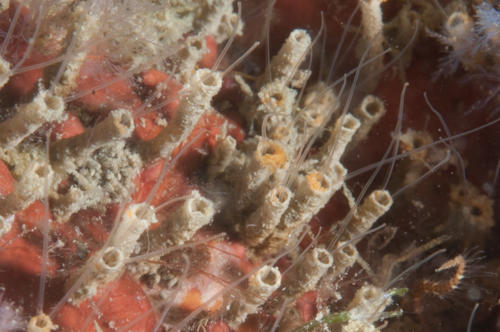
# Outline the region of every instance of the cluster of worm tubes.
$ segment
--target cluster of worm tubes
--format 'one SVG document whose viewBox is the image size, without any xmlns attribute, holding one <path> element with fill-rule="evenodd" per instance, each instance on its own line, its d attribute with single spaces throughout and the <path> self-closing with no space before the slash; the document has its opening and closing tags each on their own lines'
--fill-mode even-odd
<svg viewBox="0 0 500 332">
<path fill-rule="evenodd" d="M 497 195 L 500 181 L 500 7 L 491 0 L 386 0 L 241 0 L 124 0 L 0 0 L 0 331 L 48 332 L 53 331 L 433 331 L 492 331 L 500 325 L 499 287 L 500 255 Z"/>
</svg>

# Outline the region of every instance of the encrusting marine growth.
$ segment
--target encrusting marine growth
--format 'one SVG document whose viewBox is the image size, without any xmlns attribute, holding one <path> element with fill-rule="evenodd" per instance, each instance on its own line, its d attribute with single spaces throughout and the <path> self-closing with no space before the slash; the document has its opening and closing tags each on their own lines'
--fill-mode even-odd
<svg viewBox="0 0 500 332">
<path fill-rule="evenodd" d="M 428 331 L 439 322 L 441 331 L 492 329 L 499 323 L 498 287 L 484 271 L 500 273 L 496 195 L 500 170 L 499 145 L 500 8 L 494 1 L 356 0 L 243 0 L 109 0 L 1 0 L 0 13 L 0 331 L 213 331 Z M 457 296 L 472 310 L 470 316 L 442 303 Z"/>
</svg>

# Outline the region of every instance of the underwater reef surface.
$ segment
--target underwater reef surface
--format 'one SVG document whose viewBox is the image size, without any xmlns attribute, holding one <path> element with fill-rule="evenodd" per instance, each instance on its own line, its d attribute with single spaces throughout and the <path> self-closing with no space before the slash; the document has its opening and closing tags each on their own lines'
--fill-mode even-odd
<svg viewBox="0 0 500 332">
<path fill-rule="evenodd" d="M 500 236 L 498 195 L 500 171 L 500 4 L 494 0 L 268 0 L 30 0 L 0 1 L 0 331 L 296 331 L 500 331 Z"/>
</svg>

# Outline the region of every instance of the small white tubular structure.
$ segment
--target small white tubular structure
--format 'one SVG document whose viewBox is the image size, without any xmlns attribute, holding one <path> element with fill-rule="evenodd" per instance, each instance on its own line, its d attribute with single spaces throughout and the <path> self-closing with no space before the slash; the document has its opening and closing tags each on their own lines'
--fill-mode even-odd
<svg viewBox="0 0 500 332">
<path fill-rule="evenodd" d="M 330 133 L 330 137 L 326 144 L 325 143 L 320 151 L 320 159 L 325 163 L 331 164 L 339 161 L 345 151 L 347 146 L 351 141 L 356 132 L 361 127 L 361 122 L 357 118 L 350 114 L 347 114 L 337 120 L 334 127 Z"/>
<path fill-rule="evenodd" d="M 302 294 L 315 288 L 318 282 L 333 264 L 333 258 L 329 252 L 322 248 L 313 248 L 305 254 L 294 270 L 285 280 L 281 291 L 279 297 L 285 297 L 292 300 L 299 298 Z"/>
<path fill-rule="evenodd" d="M 357 57 L 360 61 L 366 51 L 365 61 L 378 55 L 384 50 L 384 37 L 383 30 L 384 24 L 382 15 L 381 4 L 384 1 L 378 0 L 358 0 L 362 16 L 361 23 L 362 32 L 358 42 L 357 43 L 355 51 Z M 361 69 L 361 77 L 365 78 L 382 69 L 383 67 L 383 57 L 380 57 Z M 371 82 L 366 83 L 365 88 L 372 91 L 376 86 L 377 80 L 372 78 Z"/>
<path fill-rule="evenodd" d="M 254 212 L 250 216 L 245 222 L 242 230 L 242 238 L 249 246 L 255 246 L 260 244 L 269 236 L 280 221 L 282 215 L 286 210 L 293 195 L 293 194 L 286 186 L 278 185 L 270 190 L 266 195 L 260 207 Z"/>
<path fill-rule="evenodd" d="M 257 312 L 260 306 L 264 304 L 276 289 L 277 290 L 281 283 L 281 274 L 277 268 L 266 265 L 264 265 L 249 278 L 248 287 L 244 292 L 243 290 L 242 299 L 238 301 L 234 301 L 231 305 L 227 314 L 227 321 L 232 329 L 236 329 L 240 324 L 244 322 L 248 315 Z"/>
<path fill-rule="evenodd" d="M 278 53 L 273 58 L 270 65 L 270 68 L 272 80 L 283 80 L 288 78 L 291 79 L 300 64 L 304 60 L 306 52 L 307 52 L 311 44 L 311 38 L 305 30 L 299 29 L 295 29 L 290 34 Z"/>
<path fill-rule="evenodd" d="M 294 198 L 290 204 L 282 219 L 282 224 L 285 229 L 293 229 L 298 225 L 308 221 L 313 216 L 318 213 L 321 208 L 327 203 L 333 193 L 332 179 L 324 173 L 316 171 L 311 171 L 304 176 L 299 176 Z"/>
<path fill-rule="evenodd" d="M 281 221 L 271 234 L 262 244 L 257 250 L 264 255 L 273 255 L 283 248 L 295 236 L 299 233 L 303 227 L 328 201 L 333 193 L 333 189 L 331 179 L 322 173 L 316 171 L 312 171 L 304 176 L 300 175 L 297 180 L 295 194 L 288 207 L 282 216 Z"/>
<path fill-rule="evenodd" d="M 95 128 L 87 130 L 82 134 L 66 139 L 60 140 L 52 144 L 50 151 L 50 157 L 53 164 L 66 169 L 67 172 L 69 166 L 64 164 L 65 161 L 74 162 L 74 160 L 87 155 L 106 144 L 110 143 L 113 141 L 130 137 L 134 129 L 134 121 L 130 111 L 123 109 L 119 109 L 110 112 L 104 120 L 97 124 Z"/>
<path fill-rule="evenodd" d="M 249 280 L 249 286 L 247 290 L 247 294 L 249 298 L 249 302 L 252 302 L 257 305 L 263 304 L 268 297 L 280 286 L 281 282 L 281 275 L 278 269 L 269 265 L 265 265 L 252 275 Z"/>
<path fill-rule="evenodd" d="M 354 110 L 354 115 L 361 121 L 361 125 L 353 139 L 356 143 L 361 141 L 366 138 L 373 125 L 377 123 L 380 119 L 386 112 L 386 109 L 382 101 L 378 97 L 371 95 L 366 95 L 363 99 L 359 107 Z"/>
<path fill-rule="evenodd" d="M 297 271 L 297 275 L 301 281 L 301 286 L 305 292 L 306 291 L 313 289 L 316 285 L 319 280 L 333 264 L 333 258 L 328 251 L 322 248 L 314 248 L 307 253 L 304 257 L 302 263 L 298 266 Z"/>
<path fill-rule="evenodd" d="M 212 219 L 215 213 L 215 210 L 213 202 L 201 196 L 197 190 L 194 190 L 186 200 L 182 204 L 165 223 L 164 227 L 168 245 L 179 245 L 191 239 L 196 232 L 202 227 L 208 224 Z"/>
<path fill-rule="evenodd" d="M 370 54 L 376 54 L 383 50 L 383 34 L 381 33 L 383 28 L 382 13 L 381 7 L 380 5 L 382 1 L 378 0 L 359 0 L 362 17 L 361 25 L 362 25 L 363 32 L 356 50 L 359 57 L 364 52 L 371 40 L 375 38 L 375 40 L 372 44 Z"/>
<path fill-rule="evenodd" d="M 317 106 L 313 105 L 305 108 L 301 111 L 301 118 L 300 118 L 302 126 L 299 126 L 299 129 L 303 129 L 300 127 L 304 127 L 306 128 L 305 132 L 307 132 L 307 129 L 316 129 L 322 126 L 324 122 L 325 118 L 327 114 L 326 109 L 323 109 Z"/>
<path fill-rule="evenodd" d="M 0 216 L 5 217 L 25 208 L 37 199 L 43 198 L 46 193 L 45 189 L 47 183 L 50 185 L 52 181 L 54 173 L 51 167 L 47 163 L 35 162 L 30 165 L 16 184 L 12 193 L 4 197 L 0 198 Z"/>
<path fill-rule="evenodd" d="M 257 108 L 257 113 L 263 114 L 276 113 L 280 115 L 290 115 L 292 112 L 294 103 L 296 98 L 297 92 L 296 90 L 286 87 L 279 81 L 273 81 L 263 86 L 258 93 L 259 100 L 260 102 Z"/>
<path fill-rule="evenodd" d="M 279 171 L 286 169 L 289 164 L 289 159 L 285 149 L 279 142 L 261 138 L 260 137 L 252 155 L 247 161 L 242 175 L 239 179 L 238 188 L 238 197 L 236 205 L 238 209 L 244 208 L 247 204 L 255 199 L 255 195 L 266 182 L 272 174 L 278 175 Z"/>
<path fill-rule="evenodd" d="M 41 314 L 31 317 L 28 323 L 26 331 L 29 332 L 49 332 L 54 329 L 56 328 L 52 322 L 49 316 L 46 315 L 42 313 Z"/>
<path fill-rule="evenodd" d="M 389 210 L 393 203 L 392 197 L 388 191 L 384 190 L 375 190 L 366 198 L 353 216 L 348 225 L 345 232 L 342 237 L 343 242 L 344 241 L 351 239 L 369 230 L 376 221 Z"/>
<path fill-rule="evenodd" d="M 76 51 L 68 60 L 60 81 L 55 87 L 56 94 L 62 96 L 66 96 L 74 90 L 77 84 L 76 80 L 80 73 L 80 70 L 87 56 L 90 47 L 85 47 L 86 44 L 98 33 L 102 31 L 102 25 L 100 21 L 107 10 L 100 10 L 101 4 L 93 3 L 79 3 L 75 5 L 74 13 L 84 13 L 84 17 L 77 18 L 73 16 L 72 21 L 79 20 L 79 23 L 73 33 L 72 39 L 73 49 L 71 51 Z M 74 14 L 67 13 L 71 16 Z"/>
<path fill-rule="evenodd" d="M 95 263 L 96 271 L 104 275 L 108 275 L 112 272 L 119 271 L 124 262 L 124 257 L 122 252 L 119 248 L 111 247 L 106 247 L 98 257 Z"/>
<path fill-rule="evenodd" d="M 338 245 L 339 249 L 334 250 L 333 257 L 335 264 L 333 268 L 333 275 L 337 277 L 347 271 L 346 270 L 354 265 L 359 255 L 359 254 L 356 248 L 353 244 L 349 244 L 343 247 L 344 242 L 339 242 Z"/>
<path fill-rule="evenodd" d="M 93 256 L 87 262 L 76 277 L 70 279 L 69 287 L 74 282 L 79 282 L 82 284 L 73 295 L 71 300 L 76 303 L 95 295 L 98 288 L 112 281 L 120 275 L 127 259 L 130 257 L 134 250 L 142 233 L 152 224 L 157 222 L 154 210 L 154 208 L 144 203 L 130 205 L 124 212 L 120 222 L 111 234 L 106 246 Z"/>
<path fill-rule="evenodd" d="M 348 306 L 349 315 L 352 321 L 359 321 L 369 323 L 377 321 L 382 313 L 384 312 L 386 307 L 392 303 L 392 297 L 384 292 L 383 289 L 368 284 L 364 284 L 355 294 L 354 297 Z"/>
<path fill-rule="evenodd" d="M 109 245 L 120 249 L 124 257 L 127 258 L 132 254 L 142 233 L 147 230 L 150 226 L 158 221 L 156 217 L 154 208 L 147 204 L 142 203 L 138 204 L 131 204 L 123 213 L 121 221 L 117 227 L 115 232 L 111 234 L 111 238 L 109 242 Z"/>
<path fill-rule="evenodd" d="M 222 74 L 208 69 L 199 69 L 190 77 L 190 81 L 184 87 L 180 94 L 181 97 L 179 107 L 172 120 L 168 124 L 153 140 L 146 142 L 144 147 L 149 158 L 154 158 L 160 156 L 165 158 L 169 157 L 173 149 L 187 138 L 198 121 L 201 115 L 211 107 L 211 100 L 220 89 L 222 82 Z"/>
<path fill-rule="evenodd" d="M 120 275 L 125 262 L 124 257 L 120 249 L 114 247 L 108 246 L 98 252 L 90 258 L 81 270 L 79 274 L 80 278 L 71 278 L 67 288 L 71 287 L 73 282 L 80 282 L 81 284 L 72 296 L 70 300 L 73 304 L 78 304 L 85 299 L 93 297 L 97 292 L 98 288 L 103 286 L 112 281 Z"/>
<path fill-rule="evenodd" d="M 284 147 L 280 143 L 276 141 L 268 140 L 261 138 L 258 143 L 255 151 L 253 156 L 256 163 L 252 164 L 250 168 L 251 172 L 253 170 L 252 168 L 260 169 L 265 168 L 270 170 L 273 172 L 279 169 L 285 169 L 288 165 L 289 159 L 286 152 Z"/>
<path fill-rule="evenodd" d="M 324 173 L 331 178 L 332 184 L 332 188 L 333 192 L 332 194 L 339 190 L 344 183 L 344 180 L 347 173 L 347 169 L 339 162 L 334 162 L 336 163 L 331 163 L 324 165 Z"/>
<path fill-rule="evenodd" d="M 22 141 L 37 130 L 44 124 L 48 122 L 61 121 L 64 119 L 64 103 L 61 97 L 55 96 L 44 90 L 40 90 L 36 97 L 32 101 L 17 108 L 16 113 L 13 117 L 0 123 L 0 146 L 7 148 L 14 148 Z"/>
<path fill-rule="evenodd" d="M 298 122 L 295 126 L 301 137 L 297 141 L 301 141 L 306 142 L 319 130 L 326 124 L 331 116 L 338 108 L 339 104 L 338 99 L 331 88 L 330 88 L 323 82 L 318 82 L 308 89 L 302 101 L 302 106 L 298 114 Z"/>
</svg>

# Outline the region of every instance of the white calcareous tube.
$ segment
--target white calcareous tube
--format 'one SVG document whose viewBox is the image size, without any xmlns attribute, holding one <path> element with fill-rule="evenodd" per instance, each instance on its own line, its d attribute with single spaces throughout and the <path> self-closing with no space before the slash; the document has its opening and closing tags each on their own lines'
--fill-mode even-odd
<svg viewBox="0 0 500 332">
<path fill-rule="evenodd" d="M 307 32 L 307 31 L 300 29 L 295 29 L 290 34 L 278 53 L 272 60 L 270 66 L 271 76 L 273 80 L 281 80 L 286 79 L 294 74 L 294 70 L 297 70 L 299 65 L 305 59 L 305 54 L 308 50 L 311 44 L 311 38 Z"/>
<path fill-rule="evenodd" d="M 342 241 L 347 241 L 369 230 L 376 221 L 389 210 L 393 203 L 392 197 L 388 191 L 384 190 L 375 190 L 366 198 L 353 216 L 348 225 L 345 232 L 342 236 Z"/>
<path fill-rule="evenodd" d="M 293 194 L 288 188 L 281 185 L 278 185 L 270 190 L 265 196 L 264 200 L 260 206 L 250 216 L 245 222 L 241 231 L 243 233 L 242 237 L 245 242 L 251 246 L 255 246 L 260 244 L 269 236 L 280 221 L 282 215 L 287 208 L 293 195 Z"/>
<path fill-rule="evenodd" d="M 250 276 L 247 289 L 243 291 L 241 300 L 233 301 L 226 315 L 226 319 L 232 329 L 236 329 L 240 324 L 244 322 L 248 315 L 252 314 L 257 312 L 260 306 L 264 304 L 276 289 L 277 290 L 281 283 L 281 274 L 277 268 L 266 265 Z"/>
<path fill-rule="evenodd" d="M 354 115 L 361 121 L 361 125 L 353 139 L 354 143 L 358 143 L 366 138 L 368 134 L 372 128 L 381 118 L 386 112 L 385 106 L 382 100 L 377 97 L 373 95 L 367 95 L 362 101 L 358 108 L 353 111 Z"/>
<path fill-rule="evenodd" d="M 71 301 L 77 304 L 86 299 L 94 296 L 99 288 L 116 279 L 122 272 L 126 261 L 133 252 L 137 245 L 139 238 L 146 229 L 152 224 L 157 222 L 154 210 L 154 208 L 144 203 L 133 204 L 126 208 L 119 223 L 112 232 L 106 246 L 89 259 L 77 275 L 70 279 L 69 286 L 75 282 L 81 283 L 79 287 L 73 295 Z"/>
<path fill-rule="evenodd" d="M 35 98 L 30 102 L 17 107 L 15 115 L 11 118 L 0 123 L 0 145 L 4 148 L 14 148 L 22 141 L 41 127 L 45 123 L 64 120 L 64 102 L 61 97 L 56 96 L 44 90 L 40 90 Z"/>
<path fill-rule="evenodd" d="M 28 323 L 26 331 L 29 332 L 49 332 L 54 329 L 56 328 L 48 315 L 43 314 L 45 313 L 40 313 L 39 315 L 31 317 Z"/>
<path fill-rule="evenodd" d="M 191 239 L 194 234 L 202 227 L 210 223 L 215 213 L 215 210 L 213 202 L 206 198 L 200 195 L 199 191 L 194 190 L 190 195 L 176 211 L 165 221 L 163 227 L 167 245 L 179 245 Z"/>
<path fill-rule="evenodd" d="M 334 261 L 332 256 L 326 249 L 317 247 L 308 251 L 300 260 L 284 281 L 279 293 L 277 294 L 276 299 L 273 303 L 274 306 L 279 307 L 279 304 L 286 300 L 290 301 L 294 301 L 306 292 L 315 289 L 319 281 L 325 274 L 332 265 Z"/>
</svg>

